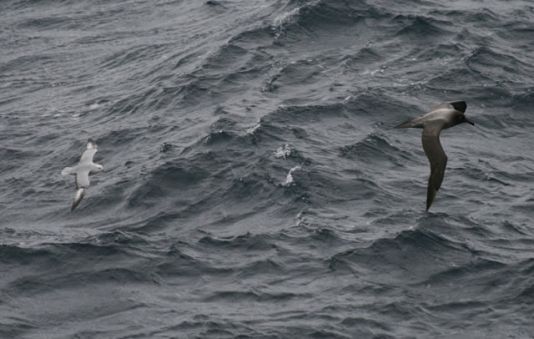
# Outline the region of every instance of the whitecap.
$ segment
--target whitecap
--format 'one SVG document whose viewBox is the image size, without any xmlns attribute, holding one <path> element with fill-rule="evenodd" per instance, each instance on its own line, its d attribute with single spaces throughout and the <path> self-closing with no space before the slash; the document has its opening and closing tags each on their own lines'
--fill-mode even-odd
<svg viewBox="0 0 534 339">
<path fill-rule="evenodd" d="M 296 166 L 292 168 L 291 168 L 286 177 L 286 179 L 284 183 L 282 185 L 286 187 L 291 185 L 294 184 L 293 172 L 294 172 L 301 169 L 301 166 Z"/>
<path fill-rule="evenodd" d="M 256 130 L 257 130 L 261 127 L 261 123 L 259 123 L 254 126 L 247 129 L 246 132 L 248 134 L 254 134 Z"/>
<path fill-rule="evenodd" d="M 289 144 L 284 144 L 284 145 L 279 147 L 274 153 L 274 157 L 277 158 L 281 158 L 285 159 L 291 155 L 292 150 Z"/>
</svg>

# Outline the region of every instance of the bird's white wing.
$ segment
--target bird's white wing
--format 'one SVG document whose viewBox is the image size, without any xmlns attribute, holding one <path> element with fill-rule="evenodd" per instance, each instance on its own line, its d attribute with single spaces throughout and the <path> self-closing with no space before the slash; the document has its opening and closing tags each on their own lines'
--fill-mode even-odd
<svg viewBox="0 0 534 339">
<path fill-rule="evenodd" d="M 422 139 L 423 148 L 430 163 L 431 171 L 428 182 L 426 207 L 427 211 L 430 207 L 436 194 L 440 187 L 444 177 L 444 174 L 447 161 L 447 157 L 441 145 L 439 138 L 440 133 L 445 123 L 437 121 L 430 124 L 426 124 L 423 130 Z"/>
<path fill-rule="evenodd" d="M 92 162 L 93 160 L 94 155 L 97 151 L 97 144 L 90 140 L 87 144 L 87 148 L 86 149 L 83 153 L 80 160 L 80 164 L 87 164 Z"/>
<path fill-rule="evenodd" d="M 66 167 L 62 170 L 61 175 L 64 176 L 71 175 L 75 174 L 76 170 L 76 167 Z"/>
<path fill-rule="evenodd" d="M 81 188 L 85 188 L 89 186 L 90 182 L 89 177 L 89 169 L 85 170 L 85 169 L 76 172 L 75 183 L 76 181 L 76 187 L 77 189 Z"/>
</svg>

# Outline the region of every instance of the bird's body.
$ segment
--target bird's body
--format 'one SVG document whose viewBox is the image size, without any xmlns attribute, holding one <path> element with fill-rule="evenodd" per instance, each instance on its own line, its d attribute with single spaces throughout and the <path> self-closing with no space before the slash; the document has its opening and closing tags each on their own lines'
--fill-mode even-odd
<svg viewBox="0 0 534 339">
<path fill-rule="evenodd" d="M 75 182 L 77 191 L 71 207 L 71 211 L 75 209 L 84 197 L 85 191 L 89 186 L 90 182 L 89 178 L 89 174 L 93 172 L 97 172 L 102 170 L 103 166 L 99 164 L 95 164 L 93 161 L 94 154 L 97 152 L 97 145 L 91 140 L 89 140 L 86 149 L 82 155 L 79 162 L 77 166 L 71 167 L 67 167 L 63 169 L 61 173 L 63 176 L 70 175 L 75 175 Z"/>
<path fill-rule="evenodd" d="M 467 104 L 463 101 L 454 102 L 441 104 L 428 113 L 401 124 L 396 128 L 423 128 L 422 138 L 422 142 L 425 153 L 430 162 L 431 172 L 428 182 L 426 208 L 427 211 L 433 202 L 434 198 L 442 183 L 447 161 L 447 157 L 441 145 L 439 138 L 441 130 L 451 127 L 464 122 L 474 125 L 474 123 L 467 119 L 464 114 Z"/>
</svg>

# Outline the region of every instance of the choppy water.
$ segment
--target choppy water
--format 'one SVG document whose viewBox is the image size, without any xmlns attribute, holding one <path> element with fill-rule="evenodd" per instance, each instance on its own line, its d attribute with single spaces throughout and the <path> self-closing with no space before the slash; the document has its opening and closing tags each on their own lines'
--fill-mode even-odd
<svg viewBox="0 0 534 339">
<path fill-rule="evenodd" d="M 5 0 L 0 3 L 0 338 L 534 338 L 534 159 L 532 137 L 534 125 L 534 5 L 531 1 L 343 0 L 152 1 L 144 0 L 102 1 Z M 424 213 L 428 164 L 420 145 L 420 130 L 396 130 L 391 127 L 443 101 L 465 99 L 468 104 L 467 114 L 477 125 L 459 125 L 441 135 L 449 160 L 444 183 L 429 213 Z M 60 177 L 61 169 L 76 162 L 90 136 L 100 145 L 94 161 L 104 164 L 105 172 L 94 175 L 87 196 L 75 212 L 68 211 L 75 191 L 72 180 Z"/>
</svg>

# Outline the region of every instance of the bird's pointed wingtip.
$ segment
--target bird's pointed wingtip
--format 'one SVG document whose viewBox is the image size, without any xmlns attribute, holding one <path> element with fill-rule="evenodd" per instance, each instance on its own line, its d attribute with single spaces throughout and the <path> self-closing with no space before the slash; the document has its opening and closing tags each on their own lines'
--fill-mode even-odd
<svg viewBox="0 0 534 339">
<path fill-rule="evenodd" d="M 71 212 L 79 205 L 84 196 L 85 190 L 84 188 L 78 188 L 76 193 L 75 197 L 71 206 Z"/>
<path fill-rule="evenodd" d="M 428 212 L 433 202 L 435 194 L 435 191 L 433 194 L 431 193 L 433 195 L 427 196 L 426 207 L 426 212 Z"/>
<path fill-rule="evenodd" d="M 78 205 L 80 201 L 77 201 L 75 199 L 71 205 L 70 211 L 73 212 L 75 210 Z"/>
</svg>

